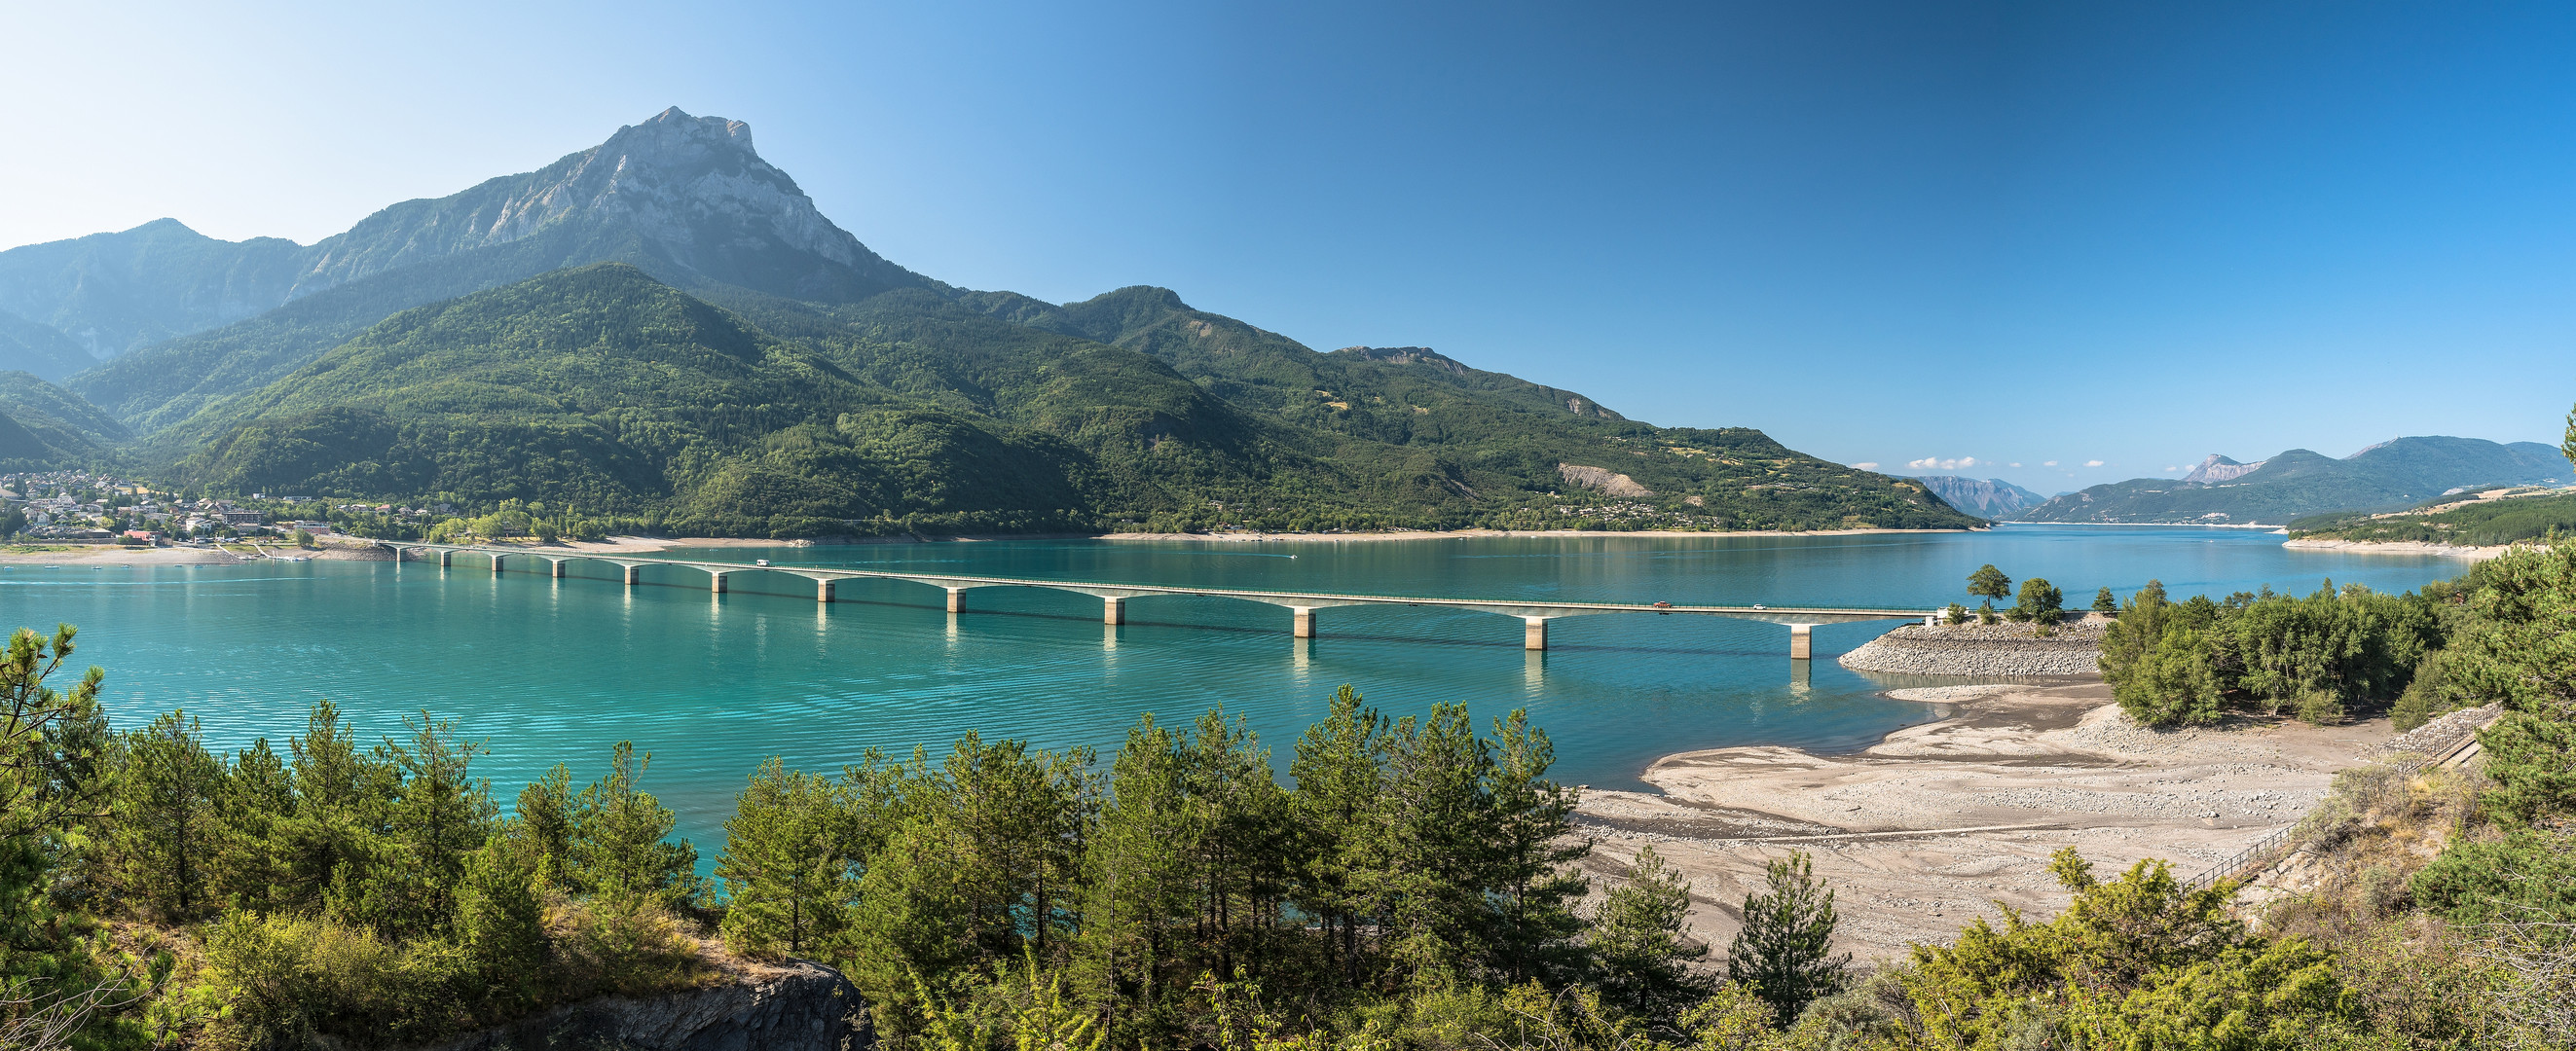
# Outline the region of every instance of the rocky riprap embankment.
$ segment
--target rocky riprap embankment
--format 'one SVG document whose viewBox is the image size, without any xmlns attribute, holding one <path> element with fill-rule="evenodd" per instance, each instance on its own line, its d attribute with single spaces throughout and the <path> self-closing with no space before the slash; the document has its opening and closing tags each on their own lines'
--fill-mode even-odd
<svg viewBox="0 0 2576 1051">
<path fill-rule="evenodd" d="M 812 962 L 792 961 L 780 966 L 757 968 L 721 985 L 658 997 L 640 998 L 609 997 L 561 1007 L 521 1021 L 434 1045 L 433 1051 L 852 1051 L 874 1047 L 858 991 L 838 971 Z"/>
<path fill-rule="evenodd" d="M 1840 657 L 1839 663 L 1854 670 L 1917 675 L 2022 678 L 2097 674 L 2100 642 L 2108 621 L 2091 621 L 2057 625 L 2044 637 L 2030 624 L 1902 626 Z"/>
</svg>

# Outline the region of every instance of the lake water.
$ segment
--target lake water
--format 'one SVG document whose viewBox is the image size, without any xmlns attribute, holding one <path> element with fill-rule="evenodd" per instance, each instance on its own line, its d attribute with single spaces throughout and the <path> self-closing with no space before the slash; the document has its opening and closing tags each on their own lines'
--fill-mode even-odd
<svg viewBox="0 0 2576 1051">
<path fill-rule="evenodd" d="M 718 597 L 694 569 L 651 567 L 630 591 L 607 564 L 575 563 L 555 582 L 535 559 L 496 579 L 481 560 L 462 555 L 450 571 L 423 562 L 260 562 L 231 566 L 0 568 L 0 626 L 80 626 L 79 662 L 107 668 L 107 700 L 120 728 L 180 706 L 202 718 L 210 743 L 231 749 L 263 735 L 282 748 L 316 699 L 331 698 L 366 732 L 400 733 L 400 718 L 425 709 L 490 743 L 478 766 L 502 801 L 559 758 L 588 780 L 621 738 L 654 753 L 648 781 L 710 858 L 743 779 L 770 755 L 809 770 L 835 770 L 873 745 L 906 754 L 918 742 L 938 752 L 966 729 L 1048 745 L 1114 745 L 1143 711 L 1179 723 L 1217 705 L 1246 718 L 1284 765 L 1296 735 L 1344 682 L 1393 715 L 1464 700 L 1480 722 L 1523 706 L 1554 736 L 1563 781 L 1626 788 L 1657 755 L 1753 742 L 1850 749 L 1929 715 L 1926 707 L 1879 696 L 1898 681 L 1848 672 L 1831 660 L 1895 624 L 1820 626 L 1811 669 L 1793 669 L 1785 627 L 1711 617 L 1615 615 L 1556 620 L 1546 654 L 1524 653 L 1516 619 L 1408 606 L 1319 610 L 1317 640 L 1291 639 L 1287 609 L 1222 599 L 1160 596 L 1129 601 L 1126 626 L 1104 627 L 1096 598 L 1036 589 L 977 589 L 965 615 L 946 615 L 940 590 L 897 582 L 844 581 L 826 609 L 803 578 L 743 573 Z M 1052 541 L 719 550 L 689 557 L 1038 578 L 1426 596 L 1804 606 L 1928 607 L 1960 599 L 1964 578 L 1982 563 L 2053 580 L 2079 608 L 2104 584 L 2123 595 L 2156 577 L 2177 597 L 2271 587 L 2305 593 L 2325 578 L 2397 592 L 2466 570 L 2458 560 L 2283 550 L 2278 535 L 2242 530 L 2009 526 L 1982 533 L 1787 537 L 1609 537 L 1242 544 Z"/>
</svg>

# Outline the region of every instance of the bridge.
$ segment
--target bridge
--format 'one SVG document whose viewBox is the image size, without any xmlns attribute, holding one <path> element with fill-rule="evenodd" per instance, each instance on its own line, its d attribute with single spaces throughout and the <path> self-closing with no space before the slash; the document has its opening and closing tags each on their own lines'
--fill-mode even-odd
<svg viewBox="0 0 2576 1051">
<path fill-rule="evenodd" d="M 487 559 L 492 573 L 500 574 L 511 559 L 548 561 L 548 576 L 563 579 L 567 563 L 586 561 L 620 566 L 626 587 L 639 586 L 644 566 L 681 567 L 707 573 L 712 593 L 724 594 L 732 577 L 753 573 L 785 574 L 813 580 L 817 602 L 833 602 L 837 582 L 844 580 L 897 580 L 945 589 L 948 613 L 965 613 L 967 591 L 993 587 L 1038 588 L 1078 593 L 1102 599 L 1104 623 L 1123 624 L 1128 600 L 1158 596 L 1191 596 L 1227 598 L 1285 607 L 1291 611 L 1294 638 L 1315 638 L 1317 609 L 1373 605 L 1465 609 L 1521 619 L 1525 650 L 1546 650 L 1549 621 L 1567 617 L 1626 613 L 1713 616 L 1780 624 L 1790 628 L 1790 657 L 1801 661 L 1812 658 L 1812 628 L 1821 624 L 1890 620 L 1926 620 L 1936 611 L 1917 609 L 1872 609 L 1580 602 L 1319 593 L 991 577 L 902 570 L 873 570 L 627 556 L 598 552 L 379 540 L 377 546 L 393 550 L 398 558 L 423 558 L 434 551 L 441 569 L 451 568 L 459 553 Z"/>
</svg>

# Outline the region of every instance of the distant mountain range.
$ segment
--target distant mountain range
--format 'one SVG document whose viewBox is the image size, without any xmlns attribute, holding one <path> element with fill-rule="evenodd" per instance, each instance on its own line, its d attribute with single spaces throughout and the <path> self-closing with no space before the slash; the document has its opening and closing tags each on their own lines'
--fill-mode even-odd
<svg viewBox="0 0 2576 1051">
<path fill-rule="evenodd" d="M 206 239 L 173 221 L 0 253 L 0 364 L 25 371 L 15 396 L 0 382 L 0 411 L 22 431 L 0 431 L 22 463 L 114 463 L 210 491 L 438 499 L 477 507 L 515 498 L 697 530 L 780 535 L 907 529 L 998 531 L 1248 522 L 1280 527 L 1492 525 L 1524 529 L 1610 521 L 1726 528 L 1961 527 L 1974 523 L 1920 483 L 1842 467 L 1785 449 L 1756 430 L 1661 428 L 1627 419 L 1580 394 L 1476 369 L 1426 348 L 1347 348 L 1327 354 L 1141 285 L 1066 305 L 952 287 L 886 261 L 820 214 L 789 176 L 758 157 L 745 124 L 670 110 L 540 170 L 390 207 L 317 244 Z"/>
<path fill-rule="evenodd" d="M 2093 487 L 2054 498 L 2008 517 L 2028 522 L 2283 525 L 2298 517 L 2336 512 L 2391 510 L 2409 507 L 2451 491 L 2485 485 L 2566 483 L 2576 472 L 2557 448 L 2533 442 L 2502 444 L 2481 439 L 2431 436 L 2393 439 L 2340 459 L 2297 448 L 2264 460 L 2244 464 L 2214 453 L 2181 480 L 2140 478 Z"/>
<path fill-rule="evenodd" d="M 1977 480 L 1960 476 L 1914 476 L 1952 506 L 1962 511 L 1988 518 L 2003 518 L 2023 509 L 2043 503 L 2048 497 L 2000 479 Z"/>
</svg>

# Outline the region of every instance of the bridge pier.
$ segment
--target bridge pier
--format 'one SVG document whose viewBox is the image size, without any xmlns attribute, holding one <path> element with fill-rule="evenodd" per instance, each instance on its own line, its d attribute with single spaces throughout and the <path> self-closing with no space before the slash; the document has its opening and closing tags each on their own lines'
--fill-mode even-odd
<svg viewBox="0 0 2576 1051">
<path fill-rule="evenodd" d="M 631 587 L 640 584 L 640 565 L 628 565 L 623 567 L 623 580 L 625 585 Z"/>
<path fill-rule="evenodd" d="M 1524 649 L 1528 651 L 1543 651 L 1547 649 L 1548 619 L 1541 617 L 1525 617 Z"/>
<path fill-rule="evenodd" d="M 556 579 L 560 579 L 566 576 L 566 559 L 549 559 L 550 564 L 550 576 Z"/>
<path fill-rule="evenodd" d="M 1300 639 L 1311 639 L 1315 637 L 1314 609 L 1310 607 L 1291 607 L 1293 615 L 1293 637 Z"/>
<path fill-rule="evenodd" d="M 1793 623 L 1786 626 L 1790 627 L 1790 657 L 1794 660 L 1804 661 L 1812 659 L 1812 629 L 1816 625 L 1803 623 Z"/>
<path fill-rule="evenodd" d="M 500 575 L 503 571 L 504 561 L 507 556 L 495 553 L 491 557 L 491 570 L 494 575 Z"/>
<path fill-rule="evenodd" d="M 1124 625 L 1124 599 L 1117 597 L 1104 597 L 1104 623 L 1108 625 Z"/>
<path fill-rule="evenodd" d="M 816 583 L 816 597 L 818 602 L 827 604 L 835 600 L 836 581 L 826 578 L 817 578 Z"/>
<path fill-rule="evenodd" d="M 946 612 L 953 614 L 965 612 L 965 593 L 967 589 L 951 587 L 946 589 L 947 593 L 946 602 Z"/>
<path fill-rule="evenodd" d="M 441 569 L 451 568 L 454 551 L 442 550 L 438 552 L 438 564 Z"/>
<path fill-rule="evenodd" d="M 727 592 L 727 585 L 728 573 L 711 573 L 711 591 L 715 594 L 723 594 Z"/>
</svg>

